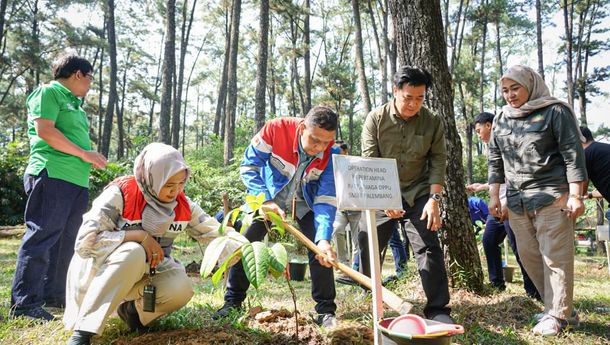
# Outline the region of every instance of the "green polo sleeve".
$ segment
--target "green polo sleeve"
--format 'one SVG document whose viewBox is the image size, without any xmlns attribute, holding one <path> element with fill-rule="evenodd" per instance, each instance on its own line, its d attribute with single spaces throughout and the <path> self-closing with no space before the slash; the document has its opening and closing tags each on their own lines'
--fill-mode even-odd
<svg viewBox="0 0 610 345">
<path fill-rule="evenodd" d="M 28 119 L 32 120 L 40 118 L 56 121 L 60 110 L 60 105 L 58 101 L 57 92 L 51 88 L 46 86 L 43 86 L 34 91 L 27 99 Z"/>
</svg>

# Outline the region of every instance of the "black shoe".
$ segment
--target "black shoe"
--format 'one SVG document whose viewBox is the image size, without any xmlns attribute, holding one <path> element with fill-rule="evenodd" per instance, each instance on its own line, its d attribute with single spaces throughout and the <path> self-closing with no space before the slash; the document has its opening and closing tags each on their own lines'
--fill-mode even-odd
<svg viewBox="0 0 610 345">
<path fill-rule="evenodd" d="M 354 286 L 359 286 L 359 284 L 354 280 L 351 277 L 344 275 L 340 276 L 338 276 L 335 280 L 337 283 Z"/>
<path fill-rule="evenodd" d="M 540 302 L 543 302 L 543 300 L 540 294 L 536 291 L 535 293 L 527 292 L 526 291 L 527 296 Z"/>
<path fill-rule="evenodd" d="M 505 291 L 506 289 L 506 285 L 503 283 L 497 283 L 493 282 L 489 284 L 491 285 L 490 286 L 495 289 L 500 291 L 501 292 Z"/>
<path fill-rule="evenodd" d="M 331 329 L 337 327 L 337 321 L 335 315 L 330 313 L 326 313 L 324 314 L 319 314 L 315 320 L 316 324 L 321 327 L 328 329 Z"/>
<path fill-rule="evenodd" d="M 96 334 L 95 333 L 87 332 L 88 331 L 75 330 L 73 334 L 68 340 L 67 345 L 90 345 L 91 343 L 91 337 Z"/>
<path fill-rule="evenodd" d="M 397 275 L 390 275 L 382 280 L 382 284 L 383 286 L 387 286 L 387 285 L 396 281 L 399 279 Z"/>
<path fill-rule="evenodd" d="M 120 318 L 126 323 L 128 327 L 130 332 L 134 332 L 143 333 L 147 332 L 149 328 L 143 325 L 140 320 L 138 313 L 135 307 L 135 301 L 127 301 L 119 305 L 117 312 Z"/>
<path fill-rule="evenodd" d="M 38 307 L 30 309 L 19 309 L 17 308 L 9 312 L 9 317 L 12 318 L 22 317 L 33 321 L 42 322 L 52 321 L 55 320 L 55 316 L 54 316 L 41 307 Z"/>
<path fill-rule="evenodd" d="M 240 312 L 242 309 L 241 303 L 233 302 L 225 302 L 225 303 L 221 308 L 216 311 L 212 317 L 212 319 L 217 320 L 219 320 L 227 317 L 231 314 L 236 312 Z"/>
<path fill-rule="evenodd" d="M 53 308 L 64 309 L 65 307 L 65 300 L 57 299 L 52 299 L 45 301 L 44 307 Z"/>
</svg>

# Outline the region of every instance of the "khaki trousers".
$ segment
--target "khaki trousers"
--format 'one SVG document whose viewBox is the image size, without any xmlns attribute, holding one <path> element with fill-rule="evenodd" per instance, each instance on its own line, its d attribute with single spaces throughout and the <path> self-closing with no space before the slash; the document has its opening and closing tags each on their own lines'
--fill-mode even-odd
<svg viewBox="0 0 610 345">
<path fill-rule="evenodd" d="M 191 281 L 186 274 L 183 267 L 158 273 L 153 277 L 152 282 L 156 287 L 156 303 L 155 312 L 151 313 L 142 311 L 142 302 L 143 288 L 149 281 L 148 277 L 149 267 L 144 249 L 140 244 L 133 242 L 127 242 L 122 244 L 108 257 L 92 279 L 88 287 L 82 297 L 78 315 L 73 330 L 81 330 L 101 334 L 109 315 L 116 310 L 119 304 L 125 301 L 135 300 L 135 304 L 141 323 L 145 325 L 166 314 L 174 311 L 187 304 L 193 295 L 193 290 Z"/>
<path fill-rule="evenodd" d="M 573 303 L 574 263 L 574 232 L 575 222 L 569 218 L 566 213 L 559 211 L 566 203 L 565 195 L 550 205 L 532 212 L 524 212 L 524 214 L 518 214 L 509 210 L 509 219 L 516 238 L 518 251 L 524 268 L 543 298 L 544 304 L 544 312 L 559 319 L 567 320 L 572 313 Z"/>
</svg>

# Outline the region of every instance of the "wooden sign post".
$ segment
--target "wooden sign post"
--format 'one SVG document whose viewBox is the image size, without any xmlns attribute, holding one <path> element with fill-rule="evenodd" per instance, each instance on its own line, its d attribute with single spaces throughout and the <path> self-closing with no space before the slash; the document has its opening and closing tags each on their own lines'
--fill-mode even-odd
<svg viewBox="0 0 610 345">
<path fill-rule="evenodd" d="M 383 158 L 367 158 L 343 155 L 333 155 L 333 163 L 337 202 L 337 209 L 342 210 L 358 210 L 365 211 L 367 228 L 373 300 L 374 340 L 375 345 L 380 343 L 380 334 L 377 323 L 383 316 L 383 310 L 381 276 L 381 266 L 379 258 L 379 246 L 377 232 L 375 210 L 402 209 L 402 204 L 396 160 Z"/>
</svg>

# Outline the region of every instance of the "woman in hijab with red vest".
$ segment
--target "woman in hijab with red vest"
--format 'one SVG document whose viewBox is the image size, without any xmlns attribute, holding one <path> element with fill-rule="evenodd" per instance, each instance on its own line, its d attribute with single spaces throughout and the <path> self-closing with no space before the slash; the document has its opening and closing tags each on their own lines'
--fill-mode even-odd
<svg viewBox="0 0 610 345">
<path fill-rule="evenodd" d="M 218 231 L 220 224 L 184 195 L 183 189 L 190 172 L 181 154 L 171 146 L 159 143 L 152 143 L 145 147 L 134 162 L 134 175 L 118 178 L 107 186 L 100 196 L 94 200 L 91 210 L 85 214 L 77 238 L 74 256 L 69 267 L 64 318 L 66 328 L 75 330 L 68 345 L 89 344 L 93 335 L 102 333 L 108 316 L 116 310 L 131 331 L 143 332 L 150 322 L 187 304 L 193 294 L 192 284 L 181 264 L 170 256 L 172 243 L 177 236 L 184 231 L 200 242 L 205 243 L 219 236 Z M 224 252 L 225 258 L 247 240 L 232 229 L 227 229 L 228 234 L 233 240 Z M 155 291 L 153 299 L 145 299 L 151 296 L 151 284 Z"/>
</svg>

